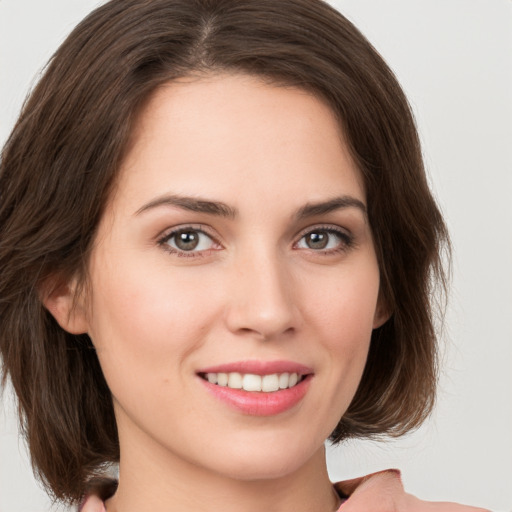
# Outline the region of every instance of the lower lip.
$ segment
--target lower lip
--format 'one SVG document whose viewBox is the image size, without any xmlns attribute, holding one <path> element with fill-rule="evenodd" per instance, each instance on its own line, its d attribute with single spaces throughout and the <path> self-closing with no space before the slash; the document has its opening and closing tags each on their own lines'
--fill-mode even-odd
<svg viewBox="0 0 512 512">
<path fill-rule="evenodd" d="M 250 392 L 239 389 L 233 389 L 226 386 L 220 386 L 211 383 L 201 378 L 200 379 L 206 389 L 218 399 L 224 402 L 233 408 L 245 414 L 255 416 L 270 416 L 282 413 L 296 406 L 304 397 L 308 390 L 312 375 L 307 375 L 303 380 L 293 387 L 273 392 Z"/>
</svg>

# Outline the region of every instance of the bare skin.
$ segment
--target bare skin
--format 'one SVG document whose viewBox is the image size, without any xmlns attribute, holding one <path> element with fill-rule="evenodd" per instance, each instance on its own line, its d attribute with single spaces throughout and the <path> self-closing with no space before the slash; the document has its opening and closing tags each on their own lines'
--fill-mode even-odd
<svg viewBox="0 0 512 512">
<path fill-rule="evenodd" d="M 157 90 L 140 118 L 114 194 L 101 221 L 90 260 L 90 294 L 73 305 L 74 281 L 58 289 L 45 303 L 62 327 L 73 333 L 89 333 L 113 397 L 120 442 L 120 475 L 118 491 L 106 504 L 107 512 L 168 512 L 174 510 L 221 512 L 332 512 L 341 506 L 327 475 L 324 442 L 347 409 L 355 393 L 366 362 L 372 330 L 382 325 L 390 316 L 379 300 L 380 275 L 368 218 L 363 180 L 351 157 L 336 118 L 326 104 L 303 90 L 268 85 L 253 77 L 225 75 L 186 79 Z M 364 503 L 389 506 L 382 496 L 389 496 L 392 504 L 420 506 L 393 480 L 381 476 L 353 483 L 343 510 L 361 510 Z M 283 390 L 236 390 L 236 380 L 254 372 L 244 370 L 247 364 L 260 368 L 264 378 L 298 371 L 301 379 Z M 84 510 L 103 505 L 91 499 Z M 229 384 L 220 381 L 229 372 Z"/>
<path fill-rule="evenodd" d="M 351 497 L 339 508 L 339 512 L 489 512 L 488 510 L 449 502 L 429 502 L 423 501 L 405 492 L 401 481 L 400 474 L 397 470 L 389 470 L 359 478 L 338 483 L 335 487 Z M 104 504 L 97 496 L 89 496 L 82 505 L 81 512 L 106 512 Z"/>
</svg>

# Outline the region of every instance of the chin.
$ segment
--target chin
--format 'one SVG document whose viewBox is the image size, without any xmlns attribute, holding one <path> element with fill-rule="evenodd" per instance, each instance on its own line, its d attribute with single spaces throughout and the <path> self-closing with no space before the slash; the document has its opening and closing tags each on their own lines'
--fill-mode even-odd
<svg viewBox="0 0 512 512">
<path fill-rule="evenodd" d="M 251 481 L 280 479 L 292 474 L 307 466 L 309 462 L 319 454 L 323 457 L 324 449 L 323 441 L 319 446 L 317 442 L 314 446 L 309 445 L 309 449 L 305 449 L 306 443 L 294 443 L 289 441 L 279 441 L 279 447 L 274 443 L 264 446 L 260 443 L 254 442 L 244 446 L 234 445 L 224 452 L 221 462 L 216 461 L 216 471 L 232 479 L 247 482 Z"/>
<path fill-rule="evenodd" d="M 291 461 L 279 461 L 267 460 L 263 463 L 252 461 L 244 461 L 242 464 L 238 464 L 224 468 L 216 468 L 219 472 L 230 479 L 242 482 L 251 482 L 267 480 L 276 480 L 284 478 L 297 472 L 304 464 L 294 463 Z"/>
</svg>

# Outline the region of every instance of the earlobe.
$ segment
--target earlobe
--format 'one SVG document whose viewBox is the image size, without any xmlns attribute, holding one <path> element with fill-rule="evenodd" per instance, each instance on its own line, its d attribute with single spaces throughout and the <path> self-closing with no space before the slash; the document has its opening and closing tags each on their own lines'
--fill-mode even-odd
<svg viewBox="0 0 512 512">
<path fill-rule="evenodd" d="M 373 325 L 373 329 L 377 329 L 386 323 L 389 319 L 391 317 L 392 313 L 384 300 L 380 296 L 375 311 Z"/>
<path fill-rule="evenodd" d="M 46 284 L 42 289 L 41 299 L 45 307 L 64 330 L 72 334 L 82 334 L 88 332 L 88 326 L 82 301 L 76 298 L 76 280 L 66 283 L 59 283 L 51 282 Z"/>
</svg>

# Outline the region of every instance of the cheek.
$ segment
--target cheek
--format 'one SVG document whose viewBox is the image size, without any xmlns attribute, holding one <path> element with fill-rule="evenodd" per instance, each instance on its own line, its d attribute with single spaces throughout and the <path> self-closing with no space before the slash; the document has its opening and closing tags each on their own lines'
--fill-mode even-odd
<svg viewBox="0 0 512 512">
<path fill-rule="evenodd" d="M 201 292 L 201 287 L 208 290 L 208 284 L 193 276 L 193 272 L 184 272 L 165 265 L 165 261 L 141 260 L 136 256 L 125 255 L 113 258 L 110 265 L 104 264 L 96 275 L 93 285 L 94 295 L 92 304 L 93 308 L 92 318 L 96 328 L 101 324 L 100 331 L 108 327 L 129 338 L 138 339 L 145 345 L 163 343 L 167 345 L 176 338 L 175 334 L 183 330 L 189 330 L 191 326 L 200 327 L 198 314 L 192 323 L 190 318 L 199 311 L 205 311 L 209 304 L 208 295 Z"/>
<path fill-rule="evenodd" d="M 215 317 L 213 308 L 217 301 L 197 289 L 198 282 L 187 277 L 186 273 L 175 272 L 153 265 L 145 267 L 135 264 L 126 256 L 115 259 L 116 265 L 101 267 L 108 270 L 97 274 L 93 284 L 92 310 L 90 328 L 90 333 L 108 383 L 113 392 L 135 376 L 151 385 L 161 385 L 172 375 L 178 377 L 184 371 L 183 364 L 188 354 L 198 348 L 203 341 L 210 319 Z"/>
<path fill-rule="evenodd" d="M 333 428 L 348 407 L 358 387 L 368 355 L 379 291 L 379 275 L 376 263 L 359 268 L 349 268 L 341 274 L 335 282 L 331 280 L 324 282 L 310 298 L 307 314 L 306 324 L 313 326 L 323 350 L 322 367 L 326 368 L 325 381 L 323 388 L 325 395 L 330 396 L 330 400 L 324 400 L 325 408 L 332 407 Z"/>
<path fill-rule="evenodd" d="M 379 272 L 376 264 L 370 259 L 366 264 L 349 266 L 341 270 L 335 279 L 331 276 L 319 282 L 317 287 L 311 289 L 308 305 L 304 312 L 324 333 L 323 339 L 327 340 L 336 354 L 336 348 L 359 351 L 364 342 L 369 340 L 373 327 L 377 305 L 379 289 Z"/>
</svg>

